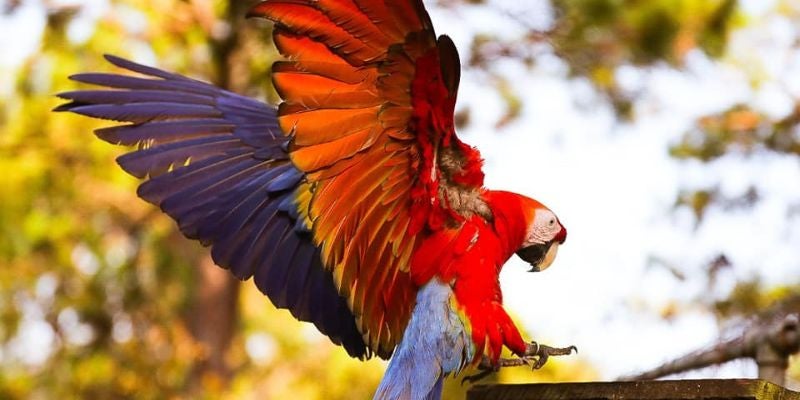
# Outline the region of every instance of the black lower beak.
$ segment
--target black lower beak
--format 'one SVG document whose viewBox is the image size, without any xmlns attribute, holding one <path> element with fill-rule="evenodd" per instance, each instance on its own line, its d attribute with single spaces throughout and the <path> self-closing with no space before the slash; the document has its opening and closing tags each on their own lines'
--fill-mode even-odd
<svg viewBox="0 0 800 400">
<path fill-rule="evenodd" d="M 516 252 L 519 257 L 530 264 L 532 268 L 529 272 L 540 272 L 540 265 L 544 259 L 552 243 L 548 242 L 549 243 L 537 244 L 522 248 Z"/>
</svg>

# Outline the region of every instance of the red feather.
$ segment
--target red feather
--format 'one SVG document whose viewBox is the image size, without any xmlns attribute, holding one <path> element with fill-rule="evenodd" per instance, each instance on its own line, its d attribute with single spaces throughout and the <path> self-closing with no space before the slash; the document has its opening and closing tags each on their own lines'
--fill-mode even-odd
<svg viewBox="0 0 800 400">
<path fill-rule="evenodd" d="M 296 167 L 303 171 L 312 188 L 308 211 L 315 243 L 322 249 L 323 263 L 330 269 L 338 289 L 358 319 L 358 326 L 370 348 L 383 355 L 391 351 L 403 335 L 418 288 L 437 278 L 452 285 L 458 306 L 467 318 L 478 360 L 484 352 L 496 359 L 504 343 L 517 353 L 525 348 L 520 335 L 503 309 L 498 277 L 502 265 L 524 241 L 530 215 L 526 198 L 509 193 L 485 191 L 480 152 L 457 139 L 453 117 L 461 67 L 454 43 L 446 37 L 437 38 L 420 0 L 388 1 L 360 0 L 267 0 L 252 11 L 276 22 L 275 41 L 279 51 L 291 61 L 274 64 L 274 83 L 284 102 L 280 108 L 280 125 L 286 134 L 294 136 L 289 156 Z M 442 191 L 453 190 L 480 197 L 488 211 L 457 211 Z M 458 160 L 445 166 L 442 158 L 446 151 Z"/>
</svg>

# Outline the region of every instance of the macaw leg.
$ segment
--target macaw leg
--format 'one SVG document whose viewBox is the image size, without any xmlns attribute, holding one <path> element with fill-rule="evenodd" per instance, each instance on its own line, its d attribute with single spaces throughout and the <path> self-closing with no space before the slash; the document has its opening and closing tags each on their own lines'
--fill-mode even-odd
<svg viewBox="0 0 800 400">
<path fill-rule="evenodd" d="M 577 347 L 573 345 L 565 348 L 557 348 L 540 344 L 533 341 L 527 344 L 526 352 L 523 357 L 507 359 L 508 358 L 501 358 L 494 365 L 489 357 L 484 356 L 477 367 L 480 372 L 471 376 L 467 376 L 462 379 L 462 384 L 467 382 L 474 383 L 505 367 L 530 366 L 533 371 L 542 368 L 551 356 L 557 356 L 570 355 L 573 351 L 578 352 Z"/>
</svg>

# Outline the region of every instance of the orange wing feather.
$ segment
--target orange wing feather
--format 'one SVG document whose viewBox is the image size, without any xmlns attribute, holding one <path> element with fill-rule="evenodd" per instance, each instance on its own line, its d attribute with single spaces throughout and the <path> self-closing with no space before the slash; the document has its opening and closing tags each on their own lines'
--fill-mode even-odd
<svg viewBox="0 0 800 400">
<path fill-rule="evenodd" d="M 425 55 L 438 57 L 437 41 L 428 16 L 420 0 L 396 1 L 353 0 L 268 0 L 255 7 L 251 13 L 275 21 L 274 39 L 278 49 L 289 61 L 276 63 L 273 72 L 275 86 L 284 101 L 279 110 L 280 124 L 285 133 L 293 136 L 290 156 L 295 165 L 307 174 L 311 199 L 307 212 L 316 244 L 322 249 L 323 262 L 331 271 L 340 294 L 346 298 L 366 343 L 379 355 L 388 356 L 401 338 L 414 304 L 417 287 L 410 277 L 409 266 L 412 254 L 422 239 L 419 230 L 409 232 L 416 208 L 412 206 L 422 166 L 435 165 L 431 152 L 421 150 L 421 143 L 437 142 L 437 137 L 420 141 L 414 129 L 415 106 L 412 102 L 412 85 L 417 75 L 418 60 Z"/>
</svg>

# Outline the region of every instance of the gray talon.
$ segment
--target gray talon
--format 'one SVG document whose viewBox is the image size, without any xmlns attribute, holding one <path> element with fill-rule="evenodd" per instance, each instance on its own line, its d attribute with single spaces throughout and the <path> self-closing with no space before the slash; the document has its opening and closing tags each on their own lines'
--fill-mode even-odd
<svg viewBox="0 0 800 400">
<path fill-rule="evenodd" d="M 477 368 L 479 371 L 476 375 L 467 376 L 462 379 L 462 385 L 467 382 L 474 383 L 505 367 L 530 366 L 532 370 L 537 370 L 542 368 L 551 356 L 558 356 L 571 355 L 573 351 L 577 354 L 578 350 L 574 345 L 563 348 L 558 348 L 540 344 L 532 340 L 527 346 L 525 355 L 521 357 L 512 359 L 500 358 L 497 364 L 493 364 L 489 358 L 484 356 Z"/>
</svg>

